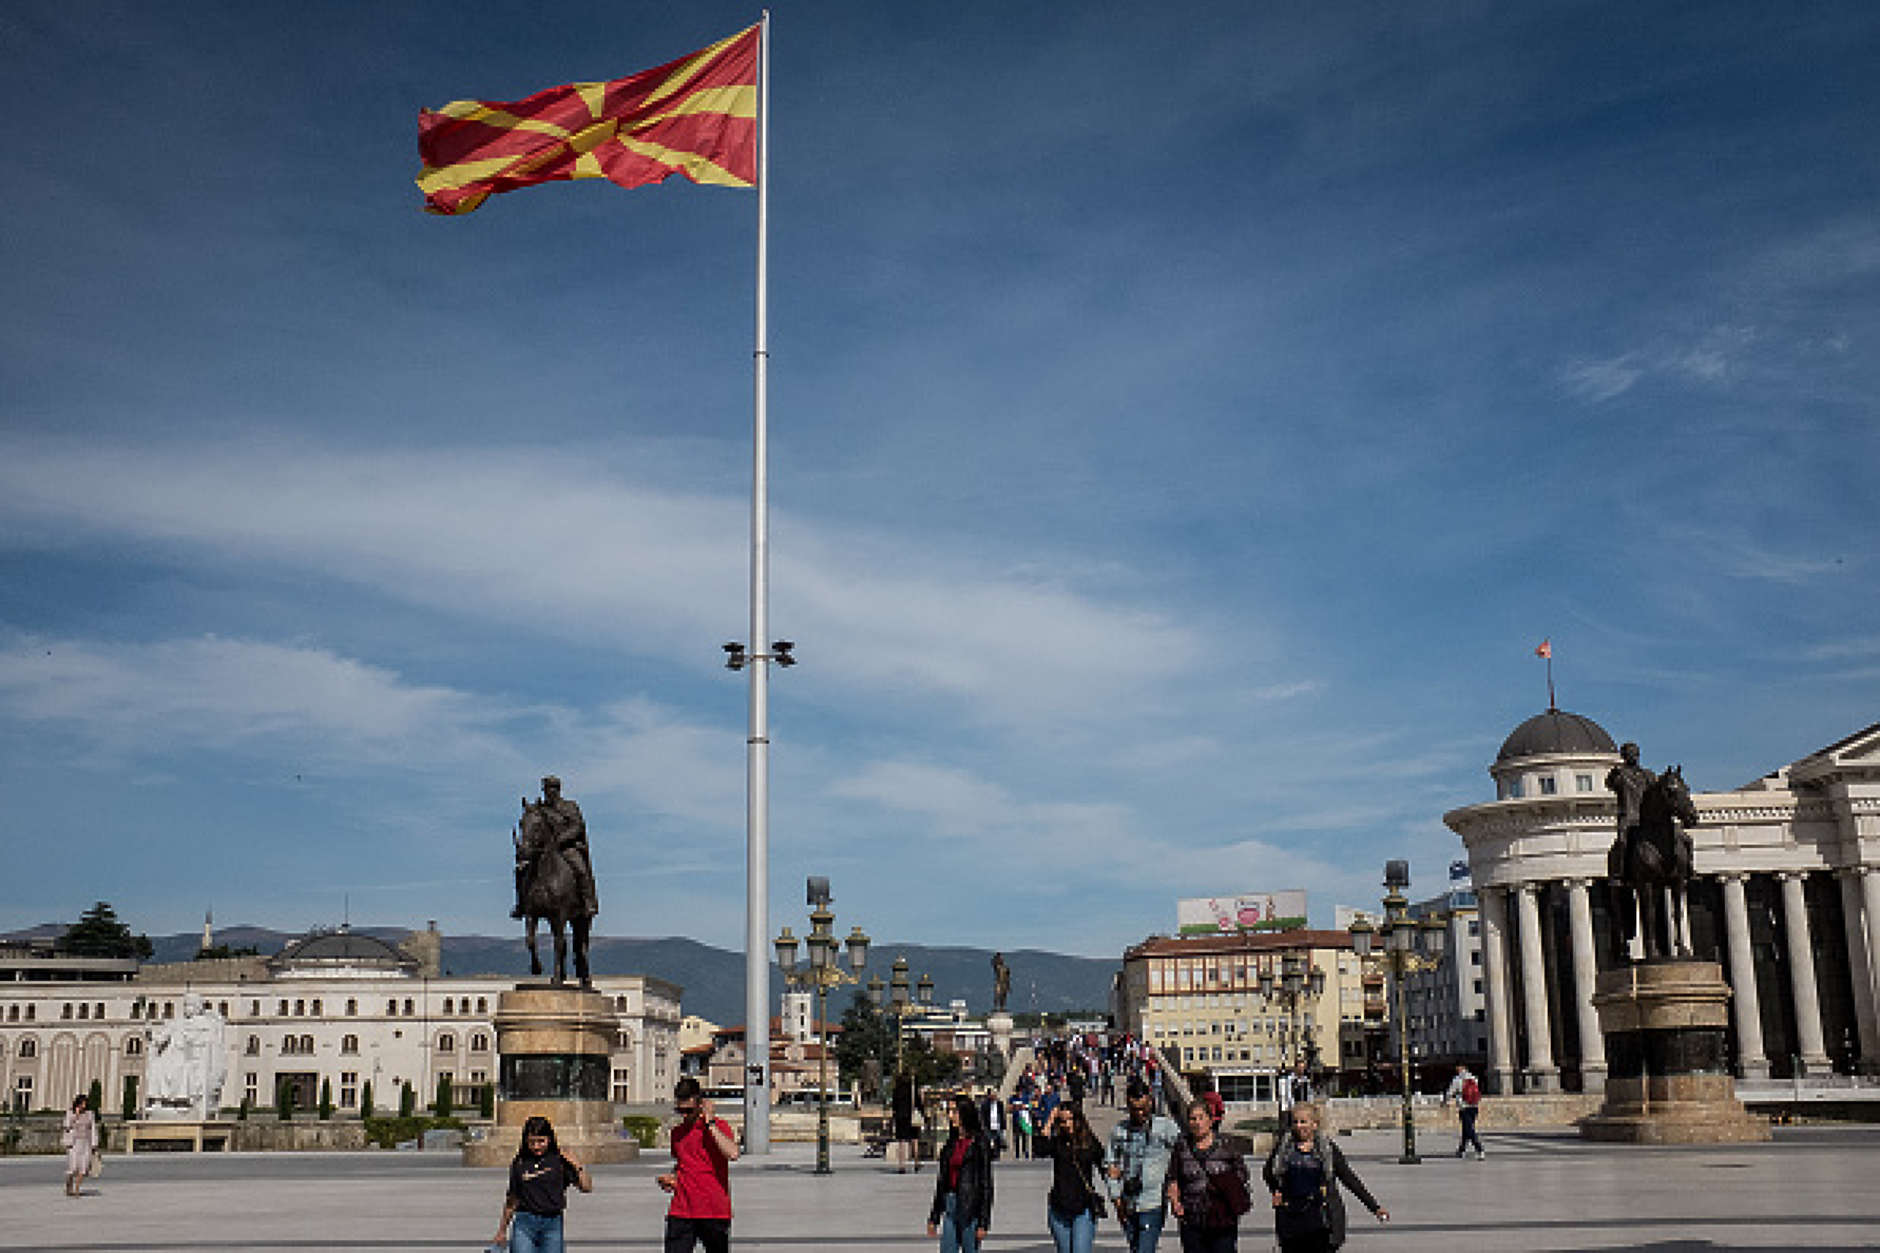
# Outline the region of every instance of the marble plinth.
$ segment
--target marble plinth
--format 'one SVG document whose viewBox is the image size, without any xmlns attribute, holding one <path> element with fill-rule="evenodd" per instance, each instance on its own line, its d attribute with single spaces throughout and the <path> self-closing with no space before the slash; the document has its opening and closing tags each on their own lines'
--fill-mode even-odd
<svg viewBox="0 0 1880 1253">
<path fill-rule="evenodd" d="M 994 1047 L 1003 1059 L 1010 1060 L 1012 1049 L 1012 1036 L 1014 1029 L 1014 1021 L 1009 1014 L 1001 1010 L 993 1013 L 986 1019 L 989 1036 Z"/>
<path fill-rule="evenodd" d="M 1750 1116 L 1736 1096 L 1726 1040 L 1730 992 L 1718 963 L 1683 959 L 1648 961 L 1598 975 L 1593 1000 L 1601 1026 L 1609 1068 L 1601 1110 L 1579 1125 L 1582 1135 L 1592 1140 L 1649 1144 L 1748 1143 L 1770 1139 L 1768 1122 Z"/>
<path fill-rule="evenodd" d="M 583 1165 L 628 1161 L 638 1155 L 638 1142 L 622 1136 L 611 1098 L 611 1060 L 618 1024 L 611 1000 L 601 994 L 576 988 L 526 985 L 500 995 L 494 1017 L 500 1066 L 495 1106 L 495 1123 L 486 1139 L 463 1146 L 466 1166 L 507 1166 L 520 1148 L 522 1127 L 528 1118 L 539 1115 L 551 1120 L 559 1145 Z"/>
</svg>

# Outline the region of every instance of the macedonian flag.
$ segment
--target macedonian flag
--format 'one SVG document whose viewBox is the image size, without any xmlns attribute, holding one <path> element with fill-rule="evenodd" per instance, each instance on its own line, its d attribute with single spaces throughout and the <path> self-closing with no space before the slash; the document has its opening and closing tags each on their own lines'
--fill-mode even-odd
<svg viewBox="0 0 1880 1253">
<path fill-rule="evenodd" d="M 461 100 L 420 114 L 420 149 L 423 167 L 416 181 L 425 194 L 427 212 L 459 215 L 475 210 L 489 195 L 552 181 L 602 177 L 626 188 L 661 182 L 677 171 L 697 183 L 750 187 L 756 180 L 756 115 L 759 26 L 753 26 L 703 50 L 624 79 L 553 87 L 512 104 Z"/>
</svg>

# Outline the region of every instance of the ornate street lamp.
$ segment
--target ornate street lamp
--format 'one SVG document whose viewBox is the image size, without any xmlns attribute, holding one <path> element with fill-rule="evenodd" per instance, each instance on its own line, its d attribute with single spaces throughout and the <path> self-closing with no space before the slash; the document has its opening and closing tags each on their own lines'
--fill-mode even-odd
<svg viewBox="0 0 1880 1253">
<path fill-rule="evenodd" d="M 786 926 L 774 942 L 778 963 L 789 985 L 815 989 L 819 1042 L 819 1080 L 817 1160 L 814 1174 L 830 1175 L 829 1136 L 827 1066 L 829 1039 L 827 1031 L 826 995 L 829 988 L 846 983 L 857 983 L 865 966 L 870 939 L 857 925 L 844 942 L 833 934 L 834 915 L 831 909 L 828 879 L 812 877 L 808 881 L 808 902 L 812 907 L 810 932 L 804 939 L 808 960 L 806 967 L 797 967 L 797 940 Z M 848 951 L 848 970 L 838 959 L 838 951 L 845 943 Z"/>
<path fill-rule="evenodd" d="M 1293 1063 L 1303 1057 L 1311 1066 L 1310 1044 L 1313 1034 L 1310 1024 L 1301 1027 L 1301 1011 L 1310 1009 L 1324 993 L 1325 972 L 1317 967 L 1308 967 L 1306 957 L 1298 952 L 1287 952 L 1280 958 L 1280 971 L 1277 977 L 1270 966 L 1261 970 L 1258 977 L 1259 991 L 1264 1000 L 1279 999 L 1286 1011 L 1286 1034 L 1282 1041 L 1282 1061 L 1286 1075 L 1290 1075 Z"/>
<path fill-rule="evenodd" d="M 1394 1013 L 1397 1019 L 1403 1135 L 1402 1164 L 1418 1164 L 1421 1160 L 1416 1150 L 1409 1031 L 1404 983 L 1409 973 L 1436 969 L 1442 958 L 1447 922 L 1437 915 L 1419 921 L 1408 914 L 1408 901 L 1403 891 L 1410 883 L 1408 860 L 1393 860 L 1386 863 L 1382 922 L 1375 925 L 1361 919 L 1350 926 L 1354 949 L 1360 959 L 1376 961 L 1389 972 L 1394 986 Z"/>
</svg>

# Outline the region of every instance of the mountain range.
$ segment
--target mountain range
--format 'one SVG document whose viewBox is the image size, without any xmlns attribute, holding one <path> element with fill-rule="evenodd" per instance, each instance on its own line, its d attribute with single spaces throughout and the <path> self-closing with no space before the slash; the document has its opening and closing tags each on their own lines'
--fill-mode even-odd
<svg viewBox="0 0 1880 1253">
<path fill-rule="evenodd" d="M 682 985 L 682 1010 L 722 1025 L 740 1023 L 744 1017 L 744 958 L 742 952 L 718 948 L 681 937 L 594 937 L 590 943 L 590 967 L 596 975 L 643 974 Z M 1101 1016 L 1108 1004 L 1111 981 L 1121 962 L 1029 950 L 1018 950 L 1004 954 L 1012 974 L 1009 1012 L 1086 1013 Z M 912 981 L 926 974 L 934 983 L 934 1004 L 942 1006 L 961 998 L 974 1016 L 989 1012 L 992 1005 L 992 949 L 876 943 L 871 946 L 864 981 L 875 976 L 888 980 L 895 957 L 907 958 Z M 529 958 L 522 938 L 445 934 L 441 940 L 444 972 L 460 976 L 527 976 Z M 245 924 L 215 928 L 215 943 L 273 955 L 299 935 Z M 200 933 L 150 937 L 156 962 L 190 961 L 201 948 Z M 359 927 L 354 930 L 395 944 L 411 933 L 401 928 Z M 49 924 L 0 938 L 55 937 L 64 933 L 63 925 Z M 836 1018 L 853 993 L 845 989 L 830 993 L 829 1015 Z M 771 979 L 773 1012 L 784 983 L 773 962 Z M 538 942 L 546 960 L 551 947 L 545 934 Z"/>
</svg>

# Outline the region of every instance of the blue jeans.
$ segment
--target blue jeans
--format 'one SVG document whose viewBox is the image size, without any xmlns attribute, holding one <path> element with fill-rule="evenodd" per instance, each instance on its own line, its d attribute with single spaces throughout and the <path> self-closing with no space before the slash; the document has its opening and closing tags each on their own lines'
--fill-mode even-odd
<svg viewBox="0 0 1880 1253">
<path fill-rule="evenodd" d="M 1092 1253 L 1096 1225 L 1094 1217 L 1087 1208 L 1068 1219 L 1047 1204 L 1048 1223 L 1057 1253 Z"/>
<path fill-rule="evenodd" d="M 509 1238 L 510 1253 L 564 1253 L 562 1215 L 546 1216 L 519 1211 L 513 1215 Z"/>
<path fill-rule="evenodd" d="M 944 1209 L 940 1231 L 940 1253 L 979 1253 L 977 1230 L 973 1225 L 971 1216 L 960 1214 L 958 1208 L 958 1193 L 948 1192 L 944 1199 Z"/>
<path fill-rule="evenodd" d="M 1155 1253 L 1166 1217 L 1166 1204 L 1151 1210 L 1131 1211 L 1122 1223 L 1126 1249 L 1131 1253 Z"/>
</svg>

